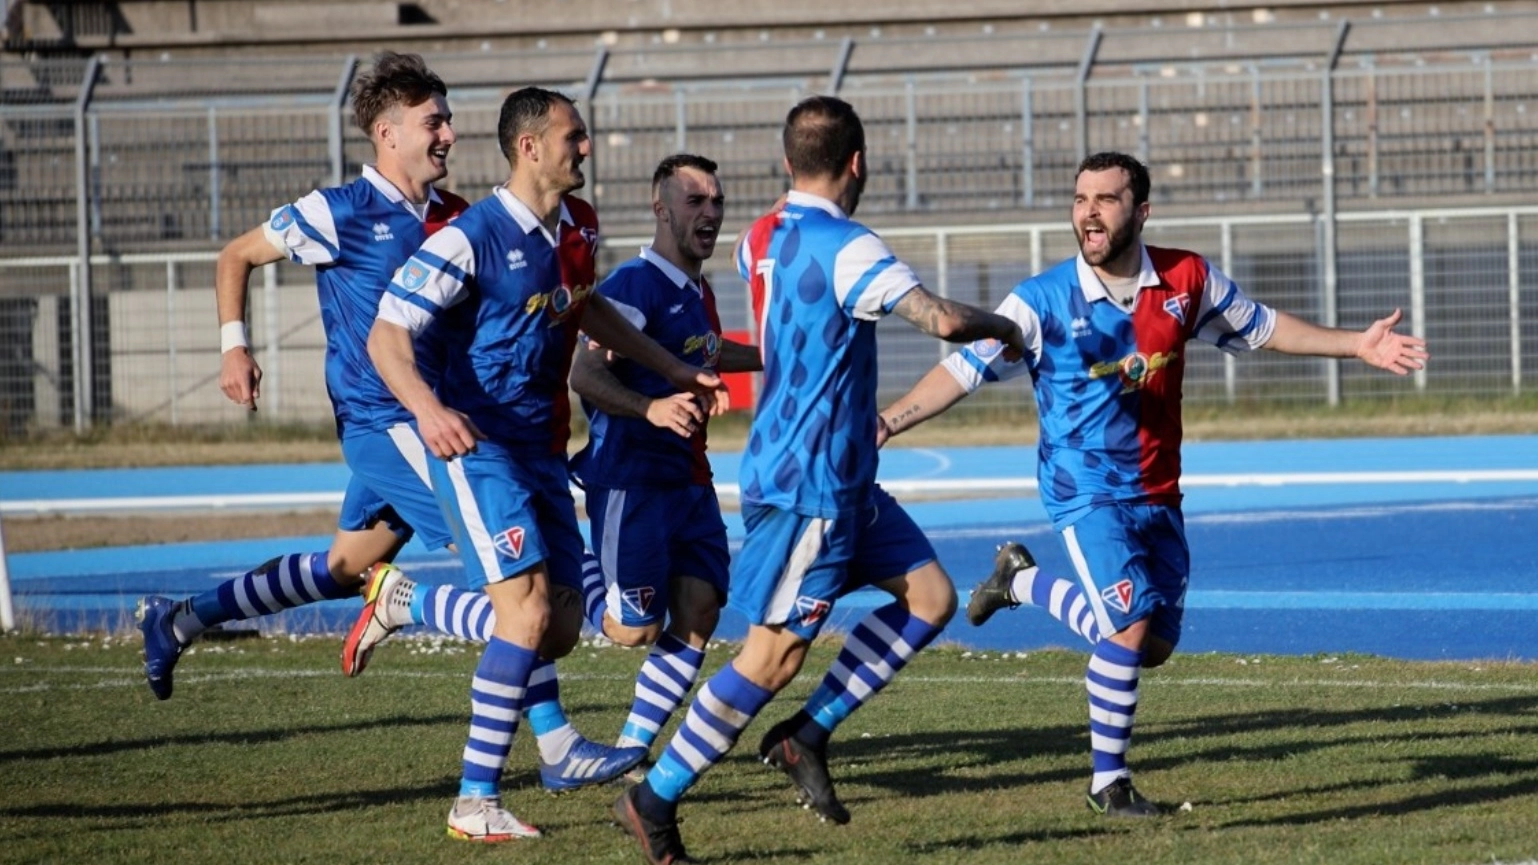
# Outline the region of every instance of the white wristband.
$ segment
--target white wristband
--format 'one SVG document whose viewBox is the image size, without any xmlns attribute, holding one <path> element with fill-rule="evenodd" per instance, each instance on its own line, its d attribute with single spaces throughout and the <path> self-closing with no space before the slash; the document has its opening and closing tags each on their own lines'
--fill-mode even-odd
<svg viewBox="0 0 1538 865">
<path fill-rule="evenodd" d="M 220 329 L 221 355 L 235 348 L 242 348 L 248 346 L 245 324 L 241 321 L 232 321 L 221 324 Z"/>
</svg>

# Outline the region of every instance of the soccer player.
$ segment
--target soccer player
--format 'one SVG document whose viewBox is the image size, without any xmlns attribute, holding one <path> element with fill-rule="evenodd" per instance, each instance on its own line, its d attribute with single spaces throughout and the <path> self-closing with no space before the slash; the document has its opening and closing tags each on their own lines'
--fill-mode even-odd
<svg viewBox="0 0 1538 865">
<path fill-rule="evenodd" d="M 456 140 L 443 82 L 417 55 L 382 52 L 352 86 L 353 118 L 374 146 L 375 162 L 349 185 L 318 190 L 272 212 L 269 222 L 235 238 L 221 250 L 216 272 L 216 292 L 221 328 L 221 389 L 234 402 L 256 410 L 262 373 L 248 351 L 244 323 L 249 275 L 257 268 L 286 258 L 315 268 L 319 302 L 327 340 L 326 381 L 344 457 L 353 475 L 344 497 L 337 534 L 326 552 L 285 554 L 213 589 L 177 603 L 158 595 L 141 599 L 138 610 L 149 686 L 159 700 L 172 696 L 174 667 L 187 646 L 207 628 L 227 621 L 247 619 L 322 600 L 356 596 L 365 569 L 394 557 L 416 529 L 430 546 L 445 546 L 451 539 L 425 480 L 423 447 L 408 427 L 409 416 L 382 384 L 365 352 L 367 333 L 385 284 L 414 248 L 469 206 L 460 198 L 433 186 L 447 175 L 446 156 Z"/>
<path fill-rule="evenodd" d="M 726 596 L 729 570 L 727 535 L 706 454 L 706 416 L 691 393 L 682 392 L 657 374 L 602 349 L 577 352 L 571 376 L 572 388 L 582 397 L 590 425 L 589 443 L 572 461 L 572 471 L 585 488 L 592 540 L 608 592 L 591 624 L 616 643 L 628 646 L 653 645 L 636 681 L 634 702 L 617 744 L 621 747 L 650 746 L 695 682 Z M 724 197 L 713 160 L 681 153 L 661 160 L 652 177 L 652 207 L 656 224 L 652 243 L 606 278 L 598 291 L 631 323 L 686 363 L 727 372 L 755 371 L 762 367 L 757 348 L 723 339 L 714 295 L 703 275 L 703 263 L 713 255 L 724 210 Z"/>
<path fill-rule="evenodd" d="M 585 122 L 571 100 L 557 93 L 529 86 L 508 96 L 498 123 L 498 141 L 510 165 L 510 180 L 423 244 L 391 280 L 369 337 L 369 352 L 384 382 L 414 417 L 418 433 L 432 455 L 427 468 L 473 588 L 483 588 L 492 605 L 495 623 L 471 684 L 471 719 L 459 796 L 448 816 L 448 832 L 456 838 L 492 842 L 539 836 L 539 831 L 501 807 L 500 778 L 521 714 L 539 683 L 530 676 L 542 660 L 566 656 L 580 636 L 580 605 L 553 602 L 552 586 L 580 587 L 582 539 L 569 486 L 565 452 L 569 430 L 567 376 L 579 328 L 621 355 L 656 370 L 676 387 L 703 395 L 715 411 L 719 379 L 676 358 L 631 326 L 603 297 L 594 295 L 597 218 L 590 206 L 569 194 L 586 182 L 580 167 L 590 149 Z M 438 321 L 445 340 L 442 376 L 436 392 L 417 366 L 417 344 Z"/>
<path fill-rule="evenodd" d="M 1094 646 L 1087 674 L 1093 771 L 1086 804 L 1099 815 L 1145 818 L 1161 811 L 1134 788 L 1126 760 L 1137 703 L 1140 669 L 1164 664 L 1180 638 L 1189 559 L 1180 504 L 1181 389 L 1188 341 L 1196 338 L 1233 353 L 1263 348 L 1293 355 L 1352 358 L 1400 375 L 1422 368 L 1428 356 L 1423 341 L 1394 331 L 1402 316 L 1398 310 L 1361 331 L 1319 327 L 1253 300 L 1196 252 L 1146 246 L 1140 235 L 1150 212 L 1147 168 L 1129 155 L 1111 152 L 1089 156 L 1078 167 L 1071 217 L 1081 254 L 1017 285 L 997 310 L 1018 323 L 1025 336 L 1025 358 L 1014 362 L 989 343 L 974 343 L 947 358 L 883 413 L 883 437 L 900 433 L 951 406 L 984 383 L 1031 375 L 1040 418 L 1040 496 L 1077 571 L 1077 581 L 1042 574 L 1025 548 L 1013 542 L 1000 548 L 993 574 L 972 592 L 966 615 L 977 626 L 999 609 L 1030 603 L 1045 609 Z"/>
<path fill-rule="evenodd" d="M 327 552 L 284 555 L 196 597 L 175 603 L 160 597 L 145 598 L 140 605 L 148 681 L 158 699 L 171 697 L 172 672 L 185 647 L 205 628 L 225 621 L 254 617 L 321 600 L 354 596 L 366 578 L 368 607 L 376 605 L 384 579 L 401 573 L 389 563 L 416 531 L 431 548 L 448 546 L 453 538 L 426 477 L 426 451 L 409 425 L 410 415 L 388 391 L 366 353 L 367 336 L 389 278 L 423 240 L 469 206 L 461 199 L 431 186 L 446 175 L 446 154 L 455 141 L 444 83 L 417 56 L 385 52 L 355 82 L 352 93 L 356 120 L 375 144 L 376 162 L 349 186 L 316 191 L 274 212 L 269 223 L 232 241 L 221 254 L 217 288 L 222 329 L 230 343 L 223 352 L 221 386 L 232 400 L 255 409 L 262 374 L 245 347 L 243 319 L 249 273 L 284 256 L 317 267 L 317 286 L 328 345 L 326 375 L 345 459 L 353 475 L 344 499 L 338 532 Z M 612 780 L 646 757 L 645 749 L 615 749 L 585 739 L 566 721 L 553 665 L 544 661 L 534 673 L 539 686 L 530 700 L 540 755 L 540 778 L 547 788 L 558 791 Z M 395 593 L 395 599 L 419 611 L 416 621 L 463 638 L 486 640 L 490 615 L 484 596 L 448 585 Z M 361 673 L 370 656 L 355 627 L 343 648 L 342 667 L 348 677 Z M 423 357 L 436 362 L 436 348 Z"/>
<path fill-rule="evenodd" d="M 839 597 L 858 587 L 874 585 L 895 596 L 856 625 L 835 662 L 803 709 L 771 729 L 760 743 L 760 756 L 789 775 L 800 796 L 824 818 L 846 823 L 850 815 L 836 797 L 826 764 L 827 743 L 834 727 L 883 687 L 944 626 L 955 610 L 955 590 L 924 535 L 893 499 L 876 485 L 876 320 L 892 312 L 933 336 L 957 342 L 994 338 L 1019 356 L 1022 333 L 1009 319 L 933 296 L 875 233 L 852 220 L 867 176 L 864 129 L 852 106 L 836 97 L 814 96 L 799 102 L 788 114 L 783 133 L 785 161 L 793 185 L 782 206 L 751 225 L 737 251 L 738 271 L 748 280 L 764 365 L 763 392 L 741 468 L 742 507 L 748 535 L 732 566 L 729 604 L 749 618 L 750 630 L 738 655 L 701 687 L 682 724 L 642 783 L 627 790 L 613 805 L 620 826 L 638 839 L 648 863 L 690 862 L 678 831 L 676 807 L 686 791 L 725 754 L 767 702 L 799 672 L 809 645 Z"/>
</svg>

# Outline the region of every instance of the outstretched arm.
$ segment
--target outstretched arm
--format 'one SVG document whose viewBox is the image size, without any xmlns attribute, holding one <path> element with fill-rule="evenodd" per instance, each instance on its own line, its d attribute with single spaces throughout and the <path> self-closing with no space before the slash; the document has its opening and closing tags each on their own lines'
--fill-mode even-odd
<svg viewBox="0 0 1538 865">
<path fill-rule="evenodd" d="M 717 368 L 719 372 L 733 373 L 740 372 L 757 372 L 763 369 L 761 352 L 757 346 L 741 343 L 731 340 L 723 339 Z"/>
<path fill-rule="evenodd" d="M 1262 347 L 1286 354 L 1344 358 L 1355 357 L 1372 366 L 1401 375 L 1423 368 L 1429 356 L 1422 339 L 1394 332 L 1394 327 L 1402 320 L 1402 311 L 1397 309 L 1388 316 L 1375 322 L 1362 332 L 1318 326 L 1281 311 L 1276 311 L 1276 321 L 1272 338 Z"/>
<path fill-rule="evenodd" d="M 881 446 L 890 438 L 930 418 L 942 413 L 965 397 L 969 393 L 942 363 L 935 366 L 906 394 L 878 415 L 877 447 Z"/>
<path fill-rule="evenodd" d="M 261 370 L 252 357 L 247 346 L 244 324 L 250 275 L 256 268 L 282 260 L 283 256 L 266 237 L 263 227 L 259 226 L 230 241 L 221 251 L 217 260 L 215 282 L 217 312 L 221 328 L 221 367 L 219 379 L 221 391 L 232 401 L 255 412 L 260 394 Z"/>
<path fill-rule="evenodd" d="M 916 286 L 903 295 L 892 311 L 925 333 L 949 342 L 964 343 L 994 338 L 1004 344 L 1004 358 L 1012 361 L 1019 360 L 1024 354 L 1024 340 L 1019 326 L 1013 321 L 1003 316 L 933 295 L 921 286 Z"/>
</svg>

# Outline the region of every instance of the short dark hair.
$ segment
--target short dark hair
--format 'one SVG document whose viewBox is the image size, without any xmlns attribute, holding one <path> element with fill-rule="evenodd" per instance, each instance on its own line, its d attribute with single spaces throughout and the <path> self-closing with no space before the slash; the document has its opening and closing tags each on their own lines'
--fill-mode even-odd
<svg viewBox="0 0 1538 865">
<path fill-rule="evenodd" d="M 447 96 L 448 88 L 440 77 L 430 70 L 419 55 L 383 51 L 375 56 L 372 67 L 355 78 L 351 88 L 355 124 L 366 134 L 372 135 L 372 126 L 380 116 L 398 107 L 413 107 L 431 98 L 433 94 Z"/>
<path fill-rule="evenodd" d="M 514 144 L 519 135 L 529 133 L 540 134 L 548 126 L 550 109 L 558 102 L 575 105 L 573 100 L 561 93 L 534 86 L 527 86 L 512 93 L 504 100 L 500 113 L 497 131 L 499 146 L 504 157 L 512 161 L 515 155 Z"/>
<path fill-rule="evenodd" d="M 786 118 L 782 139 L 785 155 L 793 174 L 808 177 L 836 177 L 843 171 L 855 154 L 865 150 L 865 138 L 862 122 L 850 104 L 836 97 L 817 95 L 803 99 L 792 108 Z"/>
<path fill-rule="evenodd" d="M 686 168 L 696 169 L 712 175 L 716 174 L 718 170 L 718 165 L 715 161 L 700 155 L 684 153 L 678 153 L 664 158 L 658 165 L 653 175 L 651 189 L 654 197 L 664 182 L 675 175 L 680 170 Z"/>
<path fill-rule="evenodd" d="M 1087 171 L 1096 172 L 1119 168 L 1125 170 L 1128 175 L 1135 206 L 1148 201 L 1151 189 L 1151 180 L 1146 166 L 1136 158 L 1122 152 L 1108 151 L 1094 154 L 1085 158 L 1079 165 L 1075 177 Z"/>
</svg>

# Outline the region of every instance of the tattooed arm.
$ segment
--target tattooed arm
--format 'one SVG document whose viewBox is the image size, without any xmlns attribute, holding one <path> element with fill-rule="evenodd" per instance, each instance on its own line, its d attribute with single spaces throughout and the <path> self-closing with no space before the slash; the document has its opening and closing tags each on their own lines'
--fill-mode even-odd
<svg viewBox="0 0 1538 865">
<path fill-rule="evenodd" d="M 925 333 L 949 342 L 965 343 L 986 339 L 996 339 L 1005 345 L 1005 358 L 1016 361 L 1023 355 L 1024 343 L 1020 328 L 1015 322 L 1003 316 L 936 296 L 921 286 L 917 286 L 905 293 L 892 311 Z"/>
<path fill-rule="evenodd" d="M 946 368 L 943 363 L 934 367 L 906 394 L 895 401 L 878 415 L 877 446 L 881 446 L 891 437 L 945 411 L 969 393 Z"/>
</svg>

